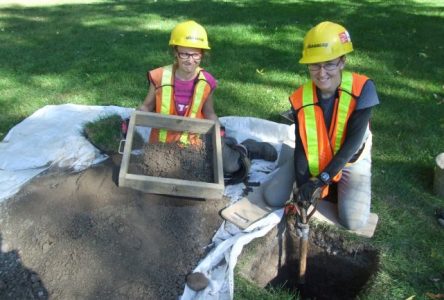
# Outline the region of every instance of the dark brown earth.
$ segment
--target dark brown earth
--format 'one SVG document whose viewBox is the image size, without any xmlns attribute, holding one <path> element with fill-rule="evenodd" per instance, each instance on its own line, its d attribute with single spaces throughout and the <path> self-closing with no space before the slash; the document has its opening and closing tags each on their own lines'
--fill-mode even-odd
<svg viewBox="0 0 444 300">
<path fill-rule="evenodd" d="M 0 204 L 0 299 L 176 299 L 183 291 L 187 276 L 207 252 L 212 237 L 222 222 L 219 211 L 230 203 L 228 199 L 211 199 L 203 200 L 148 194 L 117 186 L 115 179 L 118 175 L 119 157 L 114 155 L 114 159 L 79 173 L 57 170 L 52 170 L 33 180 L 12 198 Z M 311 228 L 307 264 L 306 283 L 302 286 L 297 284 L 299 260 L 298 245 L 299 239 L 295 234 L 294 221 L 289 219 L 265 237 L 246 247 L 240 258 L 240 272 L 260 286 L 285 288 L 293 293 L 302 295 L 304 299 L 356 299 L 371 282 L 373 275 L 378 270 L 378 252 L 364 243 L 348 243 L 341 235 L 320 226 Z M 202 157 L 205 153 L 188 150 L 180 163 L 170 163 L 174 159 L 166 153 L 179 151 L 170 147 L 154 147 L 157 158 L 151 161 L 152 156 L 140 156 L 141 171 L 146 172 L 148 167 L 156 174 L 164 170 L 170 173 L 176 168 L 183 170 L 173 176 L 206 180 L 198 174 L 211 165 L 211 160 Z M 249 247 L 256 247 L 247 259 Z M 285 234 L 278 234 L 285 227 Z M 196 167 L 186 169 L 188 165 Z"/>
<path fill-rule="evenodd" d="M 34 179 L 12 198 L 0 204 L 0 299 L 175 299 L 183 292 L 186 275 L 192 271 L 200 259 L 204 257 L 215 231 L 222 222 L 219 211 L 229 203 L 227 199 L 213 199 L 201 200 L 148 194 L 125 188 L 119 188 L 112 178 L 116 178 L 116 164 L 110 159 L 104 163 L 79 173 L 70 173 L 66 171 L 54 170 Z"/>
<path fill-rule="evenodd" d="M 247 246 L 240 258 L 239 272 L 245 277 L 265 288 L 282 288 L 299 295 L 303 299 L 330 300 L 338 300 L 359 299 L 359 296 L 365 294 L 367 288 L 371 286 L 373 278 L 379 267 L 379 253 L 365 241 L 359 239 L 352 241 L 341 235 L 337 230 L 317 224 L 311 223 L 310 228 L 308 253 L 306 262 L 307 266 L 304 285 L 299 284 L 299 246 L 300 240 L 294 227 L 294 220 L 288 219 L 283 221 L 266 236 L 255 241 Z M 249 252 L 255 253 L 249 256 Z"/>
</svg>

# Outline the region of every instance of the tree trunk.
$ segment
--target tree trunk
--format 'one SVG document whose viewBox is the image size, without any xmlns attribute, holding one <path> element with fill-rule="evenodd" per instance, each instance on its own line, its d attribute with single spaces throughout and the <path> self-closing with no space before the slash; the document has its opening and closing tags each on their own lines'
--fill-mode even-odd
<svg viewBox="0 0 444 300">
<path fill-rule="evenodd" d="M 436 163 L 435 167 L 434 184 L 434 192 L 436 195 L 444 197 L 444 153 L 442 153 L 437 156 L 435 161 Z"/>
</svg>

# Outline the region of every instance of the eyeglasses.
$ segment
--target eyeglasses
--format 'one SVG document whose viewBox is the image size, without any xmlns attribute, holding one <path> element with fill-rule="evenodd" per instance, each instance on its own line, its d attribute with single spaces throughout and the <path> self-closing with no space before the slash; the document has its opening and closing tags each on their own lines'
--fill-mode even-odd
<svg viewBox="0 0 444 300">
<path fill-rule="evenodd" d="M 195 60 L 200 60 L 202 57 L 202 53 L 191 53 L 181 52 L 177 52 L 179 58 L 183 59 L 187 59 L 191 57 Z"/>
<path fill-rule="evenodd" d="M 308 65 L 308 69 L 311 71 L 320 71 L 322 67 L 326 71 L 333 71 L 338 67 L 340 62 L 341 62 L 341 59 L 339 59 L 338 62 L 330 62 L 323 64 L 310 64 Z"/>
</svg>

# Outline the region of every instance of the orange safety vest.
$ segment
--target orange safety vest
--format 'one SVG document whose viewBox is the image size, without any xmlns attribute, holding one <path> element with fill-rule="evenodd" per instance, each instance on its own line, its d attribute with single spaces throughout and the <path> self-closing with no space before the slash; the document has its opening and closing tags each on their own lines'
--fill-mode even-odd
<svg viewBox="0 0 444 300">
<path fill-rule="evenodd" d="M 154 84 L 156 89 L 156 100 L 155 111 L 158 113 L 168 115 L 177 115 L 174 99 L 174 82 L 175 66 L 171 65 L 166 66 L 150 71 L 150 77 Z M 188 107 L 184 115 L 186 117 L 203 119 L 204 117 L 202 110 L 203 106 L 211 92 L 211 87 L 204 76 L 202 68 L 198 68 L 199 73 L 198 74 L 191 102 Z M 180 132 L 163 129 L 152 128 L 150 136 L 150 143 L 162 142 L 166 143 L 179 142 L 184 144 L 201 145 L 201 140 L 197 135 L 186 132 Z"/>
<path fill-rule="evenodd" d="M 338 88 L 339 96 L 335 101 L 332 119 L 332 124 L 328 133 L 322 109 L 318 104 L 315 84 L 311 80 L 296 90 L 290 97 L 290 101 L 297 115 L 299 132 L 307 159 L 310 175 L 315 176 L 319 175 L 331 161 L 333 157 L 339 150 L 345 139 L 346 135 L 347 124 L 350 116 L 356 107 L 356 99 L 360 96 L 363 87 L 368 78 L 366 76 L 348 72 L 343 72 L 342 77 L 341 84 Z M 340 180 L 341 171 L 332 178 L 335 183 Z M 328 187 L 326 187 L 323 192 L 322 196 L 325 197 L 328 193 Z"/>
</svg>

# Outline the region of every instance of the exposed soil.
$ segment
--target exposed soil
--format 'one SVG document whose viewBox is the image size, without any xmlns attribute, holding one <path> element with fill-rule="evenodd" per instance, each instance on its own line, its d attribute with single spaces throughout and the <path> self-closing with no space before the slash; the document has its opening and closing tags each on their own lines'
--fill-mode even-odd
<svg viewBox="0 0 444 300">
<path fill-rule="evenodd" d="M 214 183 L 213 168 L 213 149 L 211 144 L 209 135 L 201 135 L 202 140 L 201 147 L 188 146 L 184 146 L 178 143 L 146 143 L 143 147 L 141 155 L 131 155 L 128 172 L 134 174 L 139 174 L 149 176 L 153 176 L 165 178 L 184 179 L 192 181 L 196 181 Z"/>
<path fill-rule="evenodd" d="M 218 200 L 212 199 L 202 200 L 147 194 L 127 188 L 119 188 L 113 180 L 117 176 L 116 163 L 109 161 L 80 173 L 53 171 L 34 179 L 12 198 L 0 204 L 0 299 L 175 299 L 183 292 L 186 276 L 205 255 L 215 231 L 222 222 L 218 212 L 229 203 L 227 199 Z"/>
<path fill-rule="evenodd" d="M 222 222 L 219 212 L 229 203 L 228 199 L 211 199 L 203 200 L 148 194 L 115 185 L 121 158 L 115 155 L 114 159 L 80 173 L 70 173 L 54 169 L 35 179 L 12 198 L 0 205 L 0 299 L 176 299 L 183 292 L 186 277 L 206 254 L 213 235 Z M 298 284 L 299 248 L 299 238 L 295 235 L 294 220 L 285 220 L 267 236 L 258 240 L 252 256 L 246 261 L 244 252 L 239 260 L 241 273 L 263 287 L 284 287 L 306 299 L 355 299 L 367 287 L 378 267 L 378 251 L 362 243 L 349 243 L 337 233 L 316 226 L 311 229 L 305 282 L 302 286 Z M 171 145 L 159 144 L 144 149 L 144 153 L 137 155 L 138 163 L 132 162 L 132 167 L 143 174 L 150 172 L 152 176 L 211 181 L 211 172 L 201 176 L 207 170 L 212 170 L 208 148 L 178 148 Z"/>
<path fill-rule="evenodd" d="M 329 300 L 355 299 L 360 295 L 370 286 L 374 275 L 377 271 L 379 266 L 379 258 L 378 251 L 364 242 L 360 241 L 351 242 L 346 239 L 336 232 L 324 227 L 311 225 L 306 265 L 305 284 L 299 284 L 299 238 L 294 227 L 294 220 L 284 220 L 281 224 L 265 237 L 248 247 L 255 247 L 253 256 L 249 258 L 244 253 L 241 259 L 245 262 L 240 265 L 240 272 L 247 278 L 255 282 L 260 286 L 268 288 L 285 288 L 304 299 Z"/>
</svg>

